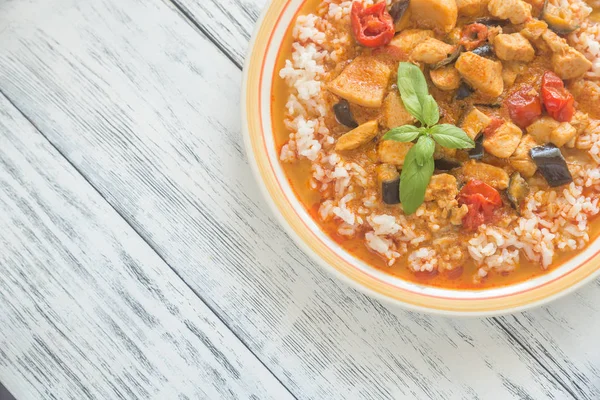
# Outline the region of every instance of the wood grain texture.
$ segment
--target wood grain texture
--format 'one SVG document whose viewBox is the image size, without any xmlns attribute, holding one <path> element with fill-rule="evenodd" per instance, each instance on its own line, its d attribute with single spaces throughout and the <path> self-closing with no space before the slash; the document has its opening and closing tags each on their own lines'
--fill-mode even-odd
<svg viewBox="0 0 600 400">
<path fill-rule="evenodd" d="M 186 24 L 165 2 L 104 0 L 97 2 L 23 0 L 2 4 L 0 42 L 0 87 L 71 162 L 197 292 L 278 378 L 299 398 L 360 398 L 469 399 L 546 398 L 563 399 L 573 397 L 558 382 L 493 321 L 437 318 L 385 307 L 331 279 L 291 242 L 273 220 L 259 194 L 244 157 L 239 130 L 239 99 L 240 71 L 190 25 Z"/>
<path fill-rule="evenodd" d="M 496 318 L 492 320 L 512 335 L 556 377 L 578 397 L 590 399 L 600 398 L 600 350 L 590 351 L 595 345 L 594 334 L 600 331 L 600 307 L 595 305 L 600 303 L 600 279 L 575 295 L 544 308 L 526 313 L 503 318 Z M 240 15 L 255 16 L 269 2 L 265 0 L 208 0 L 172 0 L 182 9 L 186 10 L 186 15 L 204 27 L 202 31 L 212 38 L 228 45 L 219 48 L 238 65 L 243 65 L 245 55 L 247 51 L 247 43 L 242 41 L 252 33 L 256 20 L 240 19 Z M 235 35 L 242 40 L 231 37 Z"/>
<path fill-rule="evenodd" d="M 257 398 L 292 399 L 291 395 L 102 198 L 26 120 L 4 97 L 0 96 L 0 242 L 0 379 L 18 399 L 220 399 Z"/>
<path fill-rule="evenodd" d="M 262 9 L 267 4 L 267 0 L 171 0 L 174 5 L 188 18 L 233 62 L 240 68 L 243 64 L 251 34 Z"/>
<path fill-rule="evenodd" d="M 521 343 L 525 345 L 532 355 L 542 362 L 550 372 L 568 387 L 577 398 L 584 399 L 600 399 L 600 347 L 598 343 L 598 334 L 600 330 L 600 281 L 596 281 L 577 292 L 546 307 L 517 315 L 498 318 L 499 322 Z"/>
</svg>

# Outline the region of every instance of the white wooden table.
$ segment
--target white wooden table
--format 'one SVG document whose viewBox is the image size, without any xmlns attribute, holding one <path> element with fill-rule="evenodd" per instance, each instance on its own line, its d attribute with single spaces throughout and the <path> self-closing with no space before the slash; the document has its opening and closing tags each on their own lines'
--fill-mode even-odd
<svg viewBox="0 0 600 400">
<path fill-rule="evenodd" d="M 503 318 L 460 320 L 427 316 L 386 307 L 330 278 L 286 237 L 264 204 L 244 156 L 239 120 L 241 67 L 251 31 L 266 0 L 0 0 L 0 381 L 20 399 L 600 399 L 600 281 L 542 309 Z"/>
</svg>

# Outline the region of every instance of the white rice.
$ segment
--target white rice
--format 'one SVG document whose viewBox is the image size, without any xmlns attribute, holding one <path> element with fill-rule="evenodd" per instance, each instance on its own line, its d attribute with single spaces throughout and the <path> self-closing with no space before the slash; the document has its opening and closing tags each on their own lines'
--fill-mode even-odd
<svg viewBox="0 0 600 400">
<path fill-rule="evenodd" d="M 413 271 L 418 272 L 431 272 L 435 269 L 437 269 L 438 260 L 436 251 L 434 249 L 426 247 L 422 247 L 412 252 L 408 257 L 408 265 Z"/>
<path fill-rule="evenodd" d="M 586 56 L 586 58 L 592 62 L 592 68 L 586 75 L 587 78 L 592 79 L 600 79 L 600 23 L 584 22 L 580 29 L 568 36 L 569 43 L 579 51 Z"/>
</svg>

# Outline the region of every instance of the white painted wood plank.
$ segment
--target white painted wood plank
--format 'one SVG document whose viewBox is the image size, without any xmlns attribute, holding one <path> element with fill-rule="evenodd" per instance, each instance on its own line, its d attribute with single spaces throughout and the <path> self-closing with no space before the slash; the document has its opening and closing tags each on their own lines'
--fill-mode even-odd
<svg viewBox="0 0 600 400">
<path fill-rule="evenodd" d="M 431 317 L 388 308 L 331 280 L 289 240 L 268 214 L 244 159 L 238 122 L 240 71 L 198 33 L 157 1 L 104 1 L 87 4 L 74 1 L 31 1 L 11 2 L 0 14 L 0 21 L 9 27 L 0 33 L 0 88 L 16 103 L 93 184 L 209 304 L 298 398 L 411 398 L 418 399 L 499 398 L 569 398 L 570 394 L 491 320 L 456 320 Z"/>
<path fill-rule="evenodd" d="M 600 331 L 600 281 L 596 281 L 572 295 L 555 302 L 549 306 L 518 315 L 499 318 L 500 323 L 510 331 L 519 342 L 524 343 L 534 356 L 543 362 L 551 372 L 563 382 L 580 398 L 600 399 L 600 346 L 598 342 L 598 335 Z"/>
<path fill-rule="evenodd" d="M 0 279 L 0 379 L 18 399 L 220 399 L 257 398 L 290 399 L 290 394 L 133 230 L 4 97 L 0 95 Z"/>
<path fill-rule="evenodd" d="M 589 351 L 595 344 L 594 333 L 600 332 L 600 309 L 594 305 L 600 303 L 600 280 L 595 284 L 566 299 L 541 310 L 496 320 L 517 339 L 543 364 L 577 395 L 583 398 L 600 398 L 600 350 Z M 247 39 L 254 28 L 257 12 L 269 2 L 266 0 L 173 0 L 199 25 L 209 38 L 228 45 L 221 48 L 237 65 L 242 65 L 247 49 Z M 573 336 L 578 337 L 578 341 L 573 341 Z M 585 315 L 591 316 L 590 321 Z"/>
<path fill-rule="evenodd" d="M 241 67 L 247 51 L 247 47 L 256 21 L 268 0 L 170 0 L 187 17 L 194 21 L 201 31 L 224 52 L 229 56 L 232 61 Z"/>
</svg>

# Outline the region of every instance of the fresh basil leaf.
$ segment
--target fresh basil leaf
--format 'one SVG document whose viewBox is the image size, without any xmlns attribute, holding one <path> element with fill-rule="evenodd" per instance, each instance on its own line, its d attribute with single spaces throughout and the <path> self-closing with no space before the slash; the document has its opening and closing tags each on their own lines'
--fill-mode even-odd
<svg viewBox="0 0 600 400">
<path fill-rule="evenodd" d="M 400 142 L 410 142 L 417 138 L 420 134 L 420 128 L 410 125 L 406 125 L 394 128 L 389 131 L 383 136 L 383 140 L 392 140 Z"/>
<path fill-rule="evenodd" d="M 402 101 L 406 110 L 413 116 L 423 123 L 423 111 L 420 99 L 416 92 L 414 87 L 410 78 L 404 77 L 399 76 L 398 81 L 398 86 L 401 96 Z"/>
<path fill-rule="evenodd" d="M 407 215 L 414 213 L 424 201 L 426 189 L 433 174 L 434 170 L 434 166 L 433 153 L 435 148 L 435 144 L 431 138 L 427 136 L 421 136 L 418 141 L 408 152 L 402 169 L 400 185 L 400 196 L 403 209 Z M 419 165 L 418 160 L 422 160 L 422 165 Z"/>
<path fill-rule="evenodd" d="M 418 66 L 411 63 L 405 62 L 400 62 L 398 70 L 398 79 L 404 78 L 408 79 L 413 92 L 418 98 L 420 103 L 423 103 L 425 97 L 429 94 L 428 89 L 427 83 L 425 77 L 423 73 Z M 401 90 L 401 95 L 402 93 L 402 87 Z"/>
<path fill-rule="evenodd" d="M 431 128 L 430 132 L 433 138 L 442 146 L 451 149 L 469 149 L 475 147 L 475 142 L 461 129 L 453 125 L 447 124 L 440 124 L 442 125 L 437 125 Z"/>
<path fill-rule="evenodd" d="M 429 126 L 433 126 L 439 122 L 439 109 L 438 105 L 432 95 L 427 95 L 422 105 L 423 109 L 423 117 L 425 125 Z"/>
<path fill-rule="evenodd" d="M 428 87 L 424 76 L 419 67 L 411 63 L 405 62 L 400 62 L 398 69 L 398 86 L 402 100 L 407 111 L 421 122 L 424 123 L 423 106 L 425 98 L 428 94 Z"/>
<path fill-rule="evenodd" d="M 417 163 L 420 167 L 424 165 L 428 159 L 432 158 L 435 151 L 435 143 L 433 139 L 429 136 L 425 136 L 420 138 L 415 147 L 417 147 L 416 158 Z"/>
</svg>

